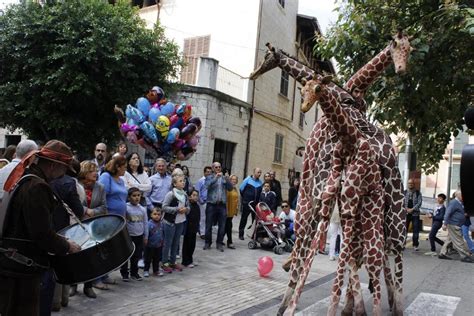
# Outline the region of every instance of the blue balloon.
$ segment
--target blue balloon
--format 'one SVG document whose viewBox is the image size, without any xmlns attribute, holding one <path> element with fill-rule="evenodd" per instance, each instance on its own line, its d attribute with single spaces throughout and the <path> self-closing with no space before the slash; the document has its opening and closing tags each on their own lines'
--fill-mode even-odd
<svg viewBox="0 0 474 316">
<path fill-rule="evenodd" d="M 146 116 L 148 116 L 148 115 L 151 105 L 147 98 L 141 97 L 137 99 L 136 103 L 136 107 Z"/>
<path fill-rule="evenodd" d="M 135 121 L 139 124 L 141 124 L 144 120 L 145 122 L 145 117 L 141 111 L 134 107 L 129 104 L 126 109 L 126 117 Z"/>
<path fill-rule="evenodd" d="M 171 128 L 169 132 L 166 139 L 167 143 L 172 144 L 178 139 L 180 132 L 178 128 Z"/>
<path fill-rule="evenodd" d="M 154 124 L 155 124 L 159 116 L 163 115 L 162 114 L 159 108 L 156 107 L 152 107 L 149 111 L 148 116 L 149 120 Z"/>
<path fill-rule="evenodd" d="M 182 116 L 185 112 L 186 107 L 186 103 L 183 103 L 176 108 L 176 113 L 178 116 Z"/>
<path fill-rule="evenodd" d="M 173 114 L 175 107 L 174 103 L 168 102 L 166 104 L 161 107 L 161 114 L 169 117 L 170 116 Z"/>
<path fill-rule="evenodd" d="M 158 141 L 158 137 L 156 131 L 154 127 L 150 122 L 146 121 L 140 124 L 140 128 L 143 132 L 146 138 L 153 143 L 159 142 Z"/>
</svg>

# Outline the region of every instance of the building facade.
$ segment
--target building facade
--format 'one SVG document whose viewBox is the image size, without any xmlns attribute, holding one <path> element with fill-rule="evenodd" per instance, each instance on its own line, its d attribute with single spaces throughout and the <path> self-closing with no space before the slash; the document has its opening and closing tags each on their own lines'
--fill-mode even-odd
<svg viewBox="0 0 474 316">
<path fill-rule="evenodd" d="M 316 66 L 316 60 L 313 56 L 314 34 L 320 32 L 315 18 L 298 15 L 298 1 L 265 0 L 219 1 L 206 0 L 198 1 L 172 0 L 161 0 L 158 5 L 141 8 L 140 14 L 150 28 L 158 21 L 164 27 L 166 36 L 174 41 L 181 47 L 187 66 L 181 72 L 181 83 L 188 84 L 182 92 L 200 104 L 203 99 L 209 107 L 216 106 L 213 102 L 221 102 L 221 112 L 211 109 L 197 115 L 205 119 L 198 151 L 189 161 L 192 168 L 201 168 L 215 159 L 220 160 L 224 167 L 232 161 L 232 172 L 242 176 L 251 174 L 254 168 L 259 167 L 264 171 L 275 170 L 277 179 L 281 181 L 285 199 L 291 178 L 301 172 L 301 157 L 297 155 L 298 149 L 303 146 L 318 116 L 317 106 L 303 116 L 300 111 L 301 99 L 300 92 L 301 86 L 292 78 L 277 68 L 263 75 L 254 82 L 247 78 L 263 59 L 266 51 L 265 43 L 269 42 L 304 61 L 311 66 Z M 203 60 L 207 62 L 210 57 L 218 62 L 215 89 L 223 94 L 215 95 L 221 100 L 209 101 L 209 93 L 199 90 L 188 91 L 203 86 L 198 82 L 209 69 L 200 65 Z M 233 102 L 222 102 L 225 95 L 232 98 Z M 239 132 L 239 137 L 234 137 L 232 132 Z M 235 100 L 241 100 L 244 104 L 238 104 Z M 218 116 L 213 122 L 213 114 Z M 200 176 L 203 170 L 197 170 Z"/>
</svg>

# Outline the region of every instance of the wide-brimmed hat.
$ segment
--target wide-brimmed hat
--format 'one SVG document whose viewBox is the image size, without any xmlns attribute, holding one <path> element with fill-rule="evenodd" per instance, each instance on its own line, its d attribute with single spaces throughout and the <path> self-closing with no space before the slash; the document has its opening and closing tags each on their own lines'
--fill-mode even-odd
<svg viewBox="0 0 474 316">
<path fill-rule="evenodd" d="M 71 163 L 73 159 L 73 154 L 71 149 L 64 143 L 58 140 L 50 140 L 35 154 L 39 158 L 44 159 L 60 164 L 67 166 L 75 175 L 76 172 Z"/>
</svg>

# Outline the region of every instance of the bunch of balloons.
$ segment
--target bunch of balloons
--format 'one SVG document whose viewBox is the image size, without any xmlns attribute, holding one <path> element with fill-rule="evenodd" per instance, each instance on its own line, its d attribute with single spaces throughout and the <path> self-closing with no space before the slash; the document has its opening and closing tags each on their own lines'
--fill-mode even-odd
<svg viewBox="0 0 474 316">
<path fill-rule="evenodd" d="M 186 103 L 176 104 L 170 102 L 165 98 L 163 89 L 155 85 L 145 96 L 137 99 L 135 106 L 128 104 L 124 112 L 116 107 L 116 112 L 119 119 L 120 130 L 123 136 L 132 143 L 136 143 L 162 157 L 175 157 L 180 160 L 187 160 L 193 155 L 199 142 L 199 137 L 197 134 L 201 128 L 201 120 L 197 117 L 192 117 L 192 106 Z"/>
</svg>

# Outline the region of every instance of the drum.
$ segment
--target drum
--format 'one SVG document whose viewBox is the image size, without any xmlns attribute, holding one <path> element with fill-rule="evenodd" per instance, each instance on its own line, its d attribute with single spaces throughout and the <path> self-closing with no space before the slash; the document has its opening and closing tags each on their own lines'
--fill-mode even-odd
<svg viewBox="0 0 474 316">
<path fill-rule="evenodd" d="M 58 232 L 58 234 L 79 244 L 82 248 L 80 252 L 69 254 L 63 256 L 55 255 L 51 255 L 50 260 L 55 273 L 57 282 L 61 284 L 74 284 L 81 283 L 93 280 L 110 272 L 116 269 L 122 265 L 130 258 L 134 251 L 135 247 L 131 240 L 126 227 L 126 220 L 122 217 L 118 215 L 102 215 L 82 221 L 82 225 L 77 223 L 67 227 Z"/>
</svg>

